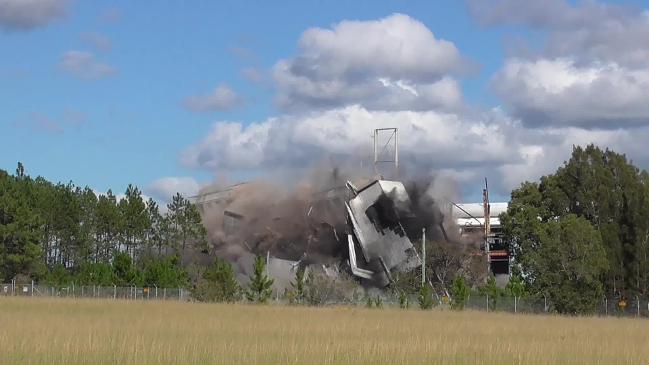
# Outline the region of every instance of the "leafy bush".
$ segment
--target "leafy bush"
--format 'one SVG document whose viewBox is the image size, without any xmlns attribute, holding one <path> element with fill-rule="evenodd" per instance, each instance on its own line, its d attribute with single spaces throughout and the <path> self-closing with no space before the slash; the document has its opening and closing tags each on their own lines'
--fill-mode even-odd
<svg viewBox="0 0 649 365">
<path fill-rule="evenodd" d="M 143 279 L 141 284 L 148 286 L 153 286 L 169 288 L 186 286 L 188 282 L 188 274 L 183 268 L 178 265 L 178 260 L 177 256 L 171 256 L 167 257 L 161 257 L 148 260 L 144 263 L 144 267 L 142 275 Z"/>
<path fill-rule="evenodd" d="M 452 309 L 459 310 L 463 310 L 470 293 L 470 289 L 467 284 L 463 276 L 456 276 L 452 284 L 450 289 L 451 301 L 450 305 Z"/>
<path fill-rule="evenodd" d="M 305 283 L 305 299 L 308 304 L 318 306 L 333 302 L 336 303 L 355 303 L 357 300 L 357 295 L 358 285 L 348 276 L 341 272 L 337 278 L 327 276 L 324 272 L 314 271 L 310 271 Z"/>
<path fill-rule="evenodd" d="M 297 303 L 299 304 L 304 302 L 306 295 L 306 287 L 305 289 L 306 281 L 305 277 L 306 275 L 306 271 L 304 267 L 299 267 L 295 275 L 295 281 L 291 282 L 292 290 L 288 294 L 290 303 Z"/>
<path fill-rule="evenodd" d="M 233 269 L 230 263 L 224 260 L 218 258 L 203 274 L 193 291 L 194 298 L 201 301 L 220 302 L 233 302 L 241 299 L 241 289 L 238 283 Z"/>
<path fill-rule="evenodd" d="M 87 263 L 81 265 L 80 269 L 76 276 L 76 281 L 81 285 L 101 285 L 107 286 L 115 284 L 113 268 L 109 265 L 105 263 Z"/>
<path fill-rule="evenodd" d="M 432 295 L 432 288 L 427 284 L 421 286 L 419 293 L 419 305 L 422 310 L 425 310 L 430 309 L 433 307 L 434 303 Z"/>
<path fill-rule="evenodd" d="M 408 296 L 405 291 L 401 291 L 399 294 L 398 301 L 399 299 L 399 304 L 400 308 L 404 309 L 408 309 L 409 307 L 409 301 Z"/>
<path fill-rule="evenodd" d="M 494 275 L 490 275 L 487 280 L 486 284 L 479 289 L 480 293 L 488 297 L 489 310 L 496 310 L 498 303 L 499 299 L 504 296 L 504 292 L 502 288 L 498 287 Z"/>
</svg>

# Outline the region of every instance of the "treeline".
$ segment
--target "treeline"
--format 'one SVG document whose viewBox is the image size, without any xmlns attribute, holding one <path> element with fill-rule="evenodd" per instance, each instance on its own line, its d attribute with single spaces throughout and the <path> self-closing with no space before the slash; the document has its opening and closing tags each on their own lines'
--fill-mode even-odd
<svg viewBox="0 0 649 365">
<path fill-rule="evenodd" d="M 542 177 L 539 182 L 526 182 L 512 192 L 509 209 L 500 219 L 514 255 L 514 271 L 525 283 L 526 291 L 532 295 L 543 295 L 550 298 L 556 311 L 563 313 L 585 313 L 594 311 L 604 298 L 647 297 L 649 293 L 649 173 L 637 168 L 623 155 L 591 145 L 584 148 L 574 146 L 571 158 L 552 174 Z"/>
<path fill-rule="evenodd" d="M 110 190 L 104 194 L 98 194 L 88 187 L 81 188 L 72 184 L 54 184 L 41 177 L 33 178 L 25 174 L 24 167 L 19 162 L 15 175 L 0 170 L 0 278 L 5 282 L 18 278 L 30 279 L 53 284 L 67 284 L 74 281 L 80 284 L 113 285 L 156 285 L 160 287 L 176 287 L 188 284 L 188 275 L 181 266 L 184 254 L 191 250 L 207 250 L 206 232 L 201 222 L 201 218 L 195 206 L 179 194 L 173 197 L 164 214 L 152 198 L 145 201 L 140 190 L 130 184 L 120 199 Z"/>
</svg>

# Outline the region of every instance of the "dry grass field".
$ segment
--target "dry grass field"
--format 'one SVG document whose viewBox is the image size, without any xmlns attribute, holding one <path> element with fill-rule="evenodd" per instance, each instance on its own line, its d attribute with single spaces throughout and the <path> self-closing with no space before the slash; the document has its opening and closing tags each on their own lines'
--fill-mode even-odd
<svg viewBox="0 0 649 365">
<path fill-rule="evenodd" d="M 0 298 L 0 364 L 344 364 L 649 364 L 649 320 L 605 318 L 575 318 L 466 312 L 352 308 L 344 307 L 326 308 L 238 305 L 223 305 L 168 302 L 135 302 L 81 299 Z"/>
</svg>

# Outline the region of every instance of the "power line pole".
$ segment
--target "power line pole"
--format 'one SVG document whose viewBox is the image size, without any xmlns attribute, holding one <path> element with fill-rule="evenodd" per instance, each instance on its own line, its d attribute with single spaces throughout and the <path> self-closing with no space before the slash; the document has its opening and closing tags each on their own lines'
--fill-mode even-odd
<svg viewBox="0 0 649 365">
<path fill-rule="evenodd" d="M 426 229 L 422 227 L 422 264 L 421 268 L 422 274 L 422 288 L 425 284 L 426 282 L 426 271 L 425 273 L 426 265 L 426 241 L 425 237 Z"/>
<path fill-rule="evenodd" d="M 484 221 L 484 237 L 485 251 L 487 258 L 487 268 L 490 273 L 491 267 L 490 246 L 491 240 L 490 236 L 491 232 L 490 219 L 490 207 L 488 185 L 487 179 L 485 176 L 485 187 L 483 190 L 483 211 Z"/>
</svg>

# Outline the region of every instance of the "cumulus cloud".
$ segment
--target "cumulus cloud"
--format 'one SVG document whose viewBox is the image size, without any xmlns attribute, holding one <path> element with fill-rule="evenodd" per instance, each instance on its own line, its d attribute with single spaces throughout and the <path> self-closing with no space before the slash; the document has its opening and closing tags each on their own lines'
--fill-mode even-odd
<svg viewBox="0 0 649 365">
<path fill-rule="evenodd" d="M 649 54 L 647 43 L 649 36 L 649 11 L 626 5 L 607 4 L 595 1 L 580 1 L 574 4 L 563 0 L 539 0 L 527 1 L 505 0 L 469 0 L 469 9 L 477 19 L 488 25 L 513 24 L 528 26 L 548 32 L 544 53 L 550 57 L 564 56 L 572 53 L 581 61 L 599 60 L 618 63 L 627 67 L 646 67 Z"/>
<path fill-rule="evenodd" d="M 314 161 L 333 155 L 366 157 L 371 145 L 370 135 L 373 128 L 388 127 L 398 127 L 400 134 L 400 154 L 404 160 L 416 160 L 423 165 L 440 167 L 499 163 L 507 158 L 507 142 L 503 138 L 502 126 L 488 121 L 466 119 L 455 114 L 432 111 L 423 112 L 403 111 L 390 112 L 384 111 L 373 111 L 356 105 L 307 115 L 288 115 L 245 126 L 234 122 L 217 122 L 203 140 L 185 150 L 181 160 L 185 166 L 213 170 L 246 168 L 303 167 Z M 462 145 L 462 153 L 458 153 L 458 145 Z"/>
<path fill-rule="evenodd" d="M 96 59 L 93 53 L 82 51 L 68 51 L 61 56 L 58 67 L 65 72 L 77 78 L 90 80 L 93 79 L 99 79 L 111 76 L 117 74 L 117 69 Z"/>
<path fill-rule="evenodd" d="M 154 181 L 147 187 L 146 191 L 155 198 L 161 201 L 170 201 L 173 196 L 177 193 L 179 193 L 185 197 L 193 196 L 197 194 L 201 186 L 193 177 L 164 177 Z"/>
<path fill-rule="evenodd" d="M 372 129 L 384 127 L 399 127 L 400 160 L 406 170 L 410 167 L 433 175 L 448 185 L 451 180 L 473 187 L 483 176 L 488 176 L 493 191 L 504 195 L 524 180 L 533 180 L 553 171 L 569 157 L 573 146 L 594 143 L 629 155 L 641 166 L 649 166 L 649 153 L 642 147 L 649 136 L 649 108 L 642 100 L 649 90 L 649 65 L 639 65 L 623 55 L 605 57 L 596 53 L 597 47 L 578 46 L 565 51 L 549 45 L 536 55 L 506 59 L 502 68 L 493 78 L 493 86 L 504 102 L 504 106 L 486 110 L 464 105 L 456 67 L 464 62 L 453 43 L 436 38 L 425 25 L 405 15 L 396 14 L 376 21 L 342 21 L 328 29 L 312 28 L 302 34 L 296 55 L 277 62 L 272 70 L 278 101 L 283 108 L 279 116 L 248 124 L 232 121 L 215 122 L 205 137 L 183 151 L 180 162 L 185 166 L 219 173 L 239 170 L 272 171 L 310 166 L 316 161 L 333 160 L 336 165 L 350 164 L 357 168 L 365 161 L 366 175 L 371 175 Z M 568 6 L 566 19 L 553 19 L 554 12 L 539 14 L 522 7 L 519 16 L 526 25 L 548 29 L 568 29 L 568 24 L 581 24 L 587 30 L 594 26 L 584 13 L 585 5 L 576 6 L 552 0 L 547 7 Z M 510 7 L 499 8 L 492 22 L 510 22 L 517 17 L 511 2 Z M 531 9 L 547 12 L 540 3 L 529 2 Z M 620 16 L 604 7 L 606 16 Z M 648 49 L 645 44 L 638 52 Z"/>
<path fill-rule="evenodd" d="M 221 84 L 210 93 L 202 95 L 191 96 L 185 99 L 184 106 L 188 109 L 195 112 L 224 111 L 232 109 L 242 103 L 242 98 L 233 90 L 228 86 L 224 84 Z"/>
<path fill-rule="evenodd" d="M 494 82 L 494 87 L 512 108 L 513 113 L 527 124 L 534 125 L 550 124 L 605 128 L 617 128 L 622 125 L 631 126 L 649 124 L 649 104 L 646 99 L 649 94 L 649 69 L 629 69 L 616 63 L 595 63 L 584 65 L 577 64 L 573 59 L 565 58 L 532 60 L 510 59 L 496 76 Z"/>
<path fill-rule="evenodd" d="M 461 102 L 460 88 L 450 74 L 461 70 L 465 62 L 453 43 L 436 37 L 424 24 L 406 15 L 396 14 L 384 18 L 370 21 L 342 21 L 330 29 L 312 28 L 305 31 L 300 38 L 298 54 L 291 58 L 279 61 L 273 68 L 273 75 L 278 92 L 277 103 L 286 110 L 341 107 L 356 104 L 375 110 L 429 110 L 435 108 L 457 108 Z"/>
<path fill-rule="evenodd" d="M 53 21 L 65 17 L 68 0 L 0 0 L 0 29 L 7 31 L 27 31 L 39 27 L 44 26 Z"/>
<path fill-rule="evenodd" d="M 517 24 L 540 30 L 546 36 L 543 47 L 536 55 L 509 58 L 493 80 L 494 87 L 514 116 L 521 118 L 527 126 L 558 125 L 614 129 L 620 126 L 637 126 L 649 124 L 649 107 L 645 101 L 649 91 L 649 49 L 647 41 L 649 37 L 649 12 L 627 6 L 608 4 L 592 1 L 579 2 L 575 4 L 562 0 L 520 2 L 511 0 L 477 1 L 468 1 L 473 14 L 486 24 Z"/>
</svg>

